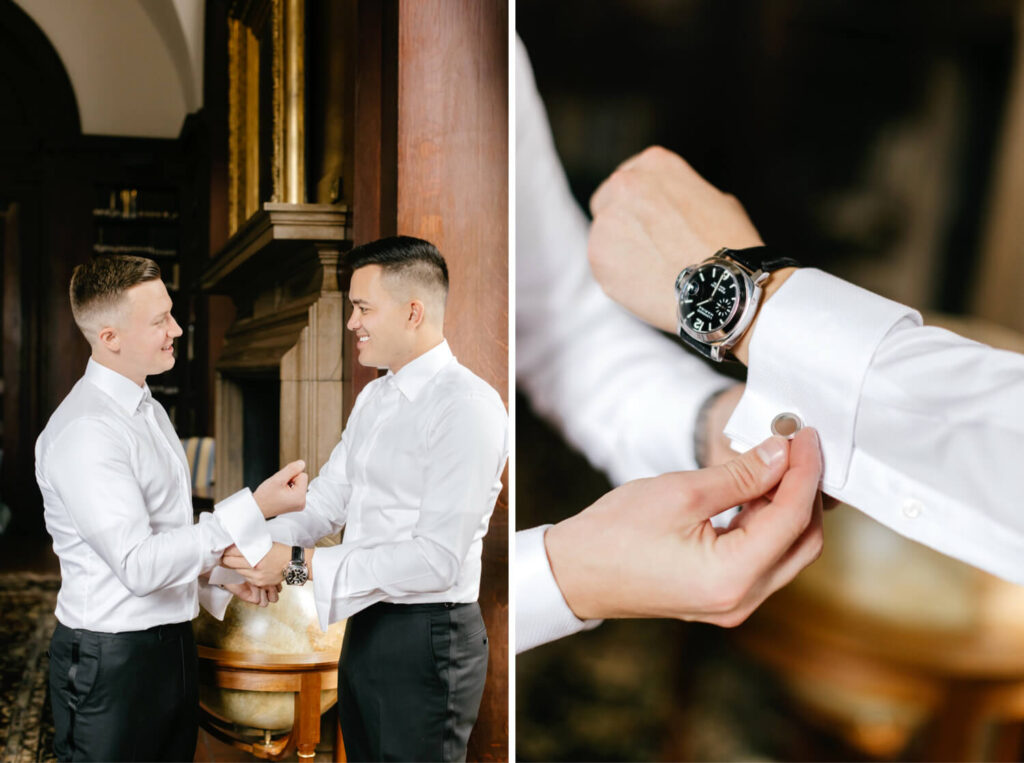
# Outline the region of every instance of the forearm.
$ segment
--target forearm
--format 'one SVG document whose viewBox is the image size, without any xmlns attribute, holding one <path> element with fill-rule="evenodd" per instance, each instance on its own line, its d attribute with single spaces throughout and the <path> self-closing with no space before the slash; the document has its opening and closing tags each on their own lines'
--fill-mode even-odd
<svg viewBox="0 0 1024 763">
<path fill-rule="evenodd" d="M 379 601 L 433 593 L 441 594 L 452 588 L 466 563 L 466 558 L 458 559 L 443 547 L 421 538 L 408 541 L 367 546 L 350 543 L 313 550 L 309 557 L 320 626 L 325 629 L 332 623 L 346 618 Z M 469 555 L 479 565 L 479 547 L 469 549 Z"/>
<path fill-rule="evenodd" d="M 339 532 L 344 527 L 344 517 L 333 520 L 323 513 L 311 511 L 307 502 L 307 508 L 302 512 L 279 516 L 267 523 L 268 530 L 273 541 L 291 546 L 297 545 L 305 547 L 312 547 L 322 538 Z"/>
<path fill-rule="evenodd" d="M 915 312 L 817 271 L 801 271 L 767 304 L 750 344 L 748 387 L 726 430 L 739 446 L 749 446 L 762 436 L 774 414 L 789 410 L 819 430 L 825 457 L 824 490 L 848 502 L 902 534 L 1009 579 L 1023 580 L 1024 516 L 1015 509 L 1024 490 L 1024 477 L 1016 462 L 1024 445 L 1024 356 L 1000 352 L 938 329 L 920 326 Z"/>
<path fill-rule="evenodd" d="M 711 393 L 732 383 L 612 302 L 593 278 L 587 260 L 588 221 L 572 196 L 558 158 L 522 45 L 517 49 L 517 311 L 517 385 L 528 394 L 535 410 L 559 429 L 569 442 L 616 482 L 694 466 L 693 425 L 698 408 Z"/>
</svg>

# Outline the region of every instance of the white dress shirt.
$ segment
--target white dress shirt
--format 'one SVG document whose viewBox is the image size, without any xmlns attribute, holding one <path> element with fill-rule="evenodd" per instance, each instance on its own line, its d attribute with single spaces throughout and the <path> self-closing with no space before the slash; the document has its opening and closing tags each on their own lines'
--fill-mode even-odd
<svg viewBox="0 0 1024 763">
<path fill-rule="evenodd" d="M 820 433 L 824 458 L 823 490 L 905 536 L 1010 581 L 1024 584 L 1024 355 L 994 349 L 935 327 L 922 327 L 917 312 L 815 269 L 798 270 L 762 309 L 750 341 L 747 389 L 724 431 L 742 451 L 768 437 L 771 419 L 780 411 L 792 411 Z"/>
<path fill-rule="evenodd" d="M 251 564 L 259 561 L 272 546 L 263 517 L 248 488 L 238 492 L 193 523 L 190 481 L 185 454 L 163 407 L 141 386 L 90 358 L 84 375 L 54 412 L 36 443 L 36 476 L 43 497 L 45 522 L 61 567 L 62 584 L 57 598 L 56 617 L 64 626 L 102 632 L 138 631 L 157 625 L 189 621 L 198 614 L 198 601 L 221 619 L 231 595 L 226 591 L 199 583 L 198 576 L 213 569 L 228 546 L 235 542 Z"/>
<path fill-rule="evenodd" d="M 321 538 L 345 528 L 342 545 L 315 549 L 312 567 L 315 601 L 322 629 L 379 601 L 404 603 L 476 601 L 479 594 L 482 543 L 501 485 L 500 479 L 508 454 L 508 416 L 498 392 L 457 362 L 445 341 L 402 367 L 369 383 L 358 395 L 341 440 L 316 478 L 310 484 L 304 511 L 276 518 L 267 525 L 275 542 L 310 547 Z"/>
<path fill-rule="evenodd" d="M 762 309 L 750 345 L 747 389 L 725 431 L 736 447 L 747 449 L 770 435 L 770 422 L 778 412 L 794 412 L 820 432 L 825 464 L 823 487 L 896 531 L 1012 581 L 1024 582 L 1024 356 L 1000 352 L 936 328 L 921 328 L 915 311 L 815 270 L 798 270 Z M 538 409 L 615 481 L 693 467 L 692 453 L 684 450 L 692 440 L 695 412 L 709 392 L 730 382 L 718 379 L 695 360 L 684 368 L 684 350 L 666 341 L 657 345 L 638 328 L 628 333 L 622 319 L 607 307 L 596 307 L 598 297 L 585 301 L 575 293 L 596 288 L 582 285 L 590 279 L 586 256 L 587 221 L 567 190 L 523 47 L 517 46 L 517 379 Z M 587 626 L 570 612 L 551 574 L 540 528 L 516 534 L 516 651 L 583 630 Z M 592 342 L 592 325 L 620 321 L 619 338 Z M 557 331 L 579 306 L 594 302 L 586 321 L 577 321 L 572 330 Z M 620 414 L 591 420 L 595 406 L 618 405 Z M 693 389 L 688 406 L 677 397 Z"/>
<path fill-rule="evenodd" d="M 573 197 L 558 157 L 525 49 L 517 37 L 516 66 L 516 385 L 529 396 L 533 409 L 560 430 L 567 441 L 616 483 L 696 467 L 692 428 L 701 404 L 712 394 L 736 383 L 710 370 L 704 363 L 609 299 L 591 275 L 586 254 L 589 222 Z M 578 620 L 566 604 L 550 570 L 543 543 L 544 527 L 517 533 L 514 559 L 516 646 L 518 652 L 599 623 Z"/>
</svg>

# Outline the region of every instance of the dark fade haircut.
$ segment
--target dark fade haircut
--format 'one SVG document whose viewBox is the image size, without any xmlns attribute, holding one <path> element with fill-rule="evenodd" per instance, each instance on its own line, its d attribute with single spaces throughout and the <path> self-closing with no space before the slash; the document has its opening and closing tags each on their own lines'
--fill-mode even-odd
<svg viewBox="0 0 1024 763">
<path fill-rule="evenodd" d="M 72 311 L 75 321 L 88 339 L 91 334 L 91 319 L 117 307 L 127 290 L 141 283 L 160 279 L 161 273 L 157 264 L 151 259 L 134 256 L 118 255 L 98 257 L 75 267 L 72 274 L 69 291 Z"/>
<path fill-rule="evenodd" d="M 346 255 L 345 263 L 353 271 L 371 265 L 379 265 L 385 274 L 404 280 L 414 281 L 437 291 L 443 306 L 447 297 L 449 286 L 449 276 L 445 260 L 436 247 L 428 241 L 414 237 L 400 235 L 380 239 L 354 248 Z"/>
</svg>

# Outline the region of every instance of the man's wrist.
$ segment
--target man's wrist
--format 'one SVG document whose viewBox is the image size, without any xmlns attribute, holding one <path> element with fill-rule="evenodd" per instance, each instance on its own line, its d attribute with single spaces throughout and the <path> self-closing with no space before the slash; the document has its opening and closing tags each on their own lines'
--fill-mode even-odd
<svg viewBox="0 0 1024 763">
<path fill-rule="evenodd" d="M 574 581 L 587 577 L 587 570 L 575 569 L 579 566 L 573 559 L 573 553 L 578 544 L 573 542 L 571 530 L 572 517 L 550 527 L 544 535 L 544 545 L 552 574 L 565 602 L 574 615 L 581 621 L 603 617 L 587 603 L 585 593 L 586 586 L 580 587 Z"/>
<path fill-rule="evenodd" d="M 304 551 L 304 559 L 308 576 L 308 581 L 313 581 L 313 569 L 312 562 L 315 548 L 306 548 Z"/>
<path fill-rule="evenodd" d="M 748 364 L 749 345 L 757 324 L 760 314 L 768 300 L 776 293 L 790 276 L 797 271 L 797 267 L 786 267 L 772 273 L 767 282 L 762 288 L 762 297 L 755 318 L 731 351 L 738 361 L 744 365 Z"/>
</svg>

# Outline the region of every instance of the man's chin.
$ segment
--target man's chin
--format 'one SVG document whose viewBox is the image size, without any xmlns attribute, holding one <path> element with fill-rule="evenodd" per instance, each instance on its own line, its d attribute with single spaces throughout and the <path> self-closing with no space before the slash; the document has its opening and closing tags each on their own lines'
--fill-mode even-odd
<svg viewBox="0 0 1024 763">
<path fill-rule="evenodd" d="M 361 354 L 357 357 L 357 361 L 362 367 L 374 368 L 378 369 L 386 367 L 375 361 L 371 358 L 365 357 Z"/>
</svg>

